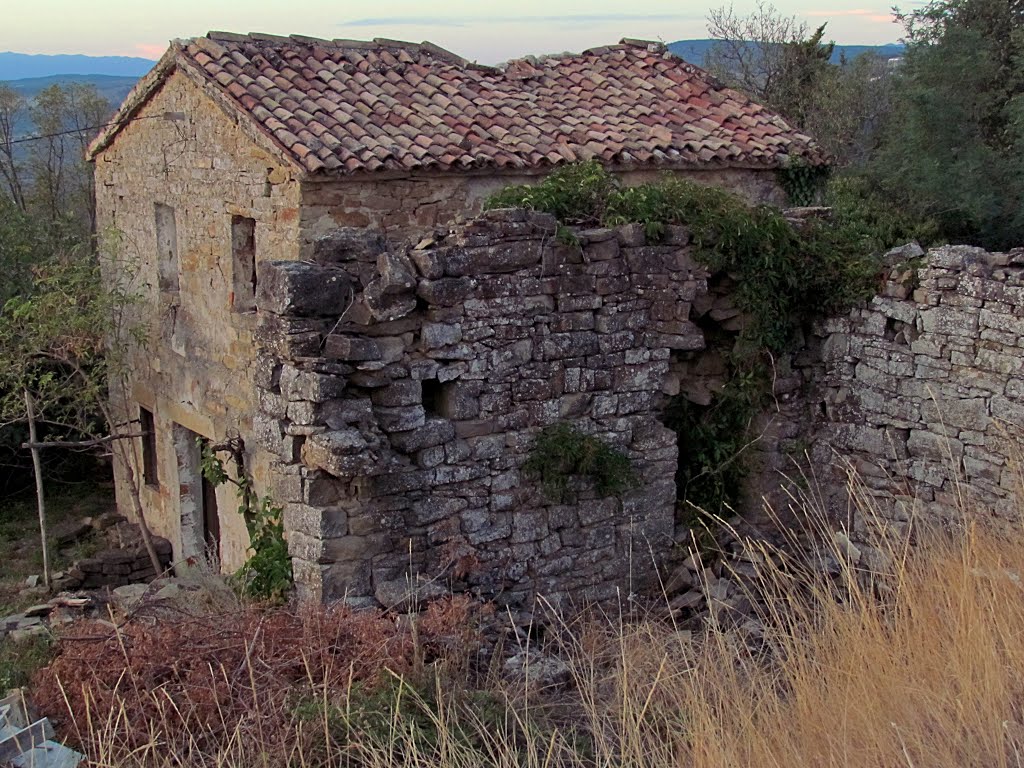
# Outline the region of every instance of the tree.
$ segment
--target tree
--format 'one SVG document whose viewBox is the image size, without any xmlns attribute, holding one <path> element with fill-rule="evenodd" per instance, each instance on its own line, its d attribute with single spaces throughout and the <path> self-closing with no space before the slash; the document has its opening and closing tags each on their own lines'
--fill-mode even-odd
<svg viewBox="0 0 1024 768">
<path fill-rule="evenodd" d="M 25 211 L 26 202 L 21 159 L 17 156 L 15 140 L 18 135 L 19 127 L 27 122 L 28 114 L 28 105 L 23 96 L 8 85 L 0 82 L 0 176 L 11 199 L 18 208 Z"/>
<path fill-rule="evenodd" d="M 899 15 L 907 30 L 907 52 L 895 87 L 896 113 L 888 125 L 872 171 L 879 184 L 911 211 L 937 219 L 946 238 L 997 249 L 1024 244 L 1024 9 L 1019 0 L 937 0 L 912 13 Z"/>
<path fill-rule="evenodd" d="M 814 138 L 831 155 L 833 168 L 860 167 L 877 144 L 878 131 L 891 110 L 892 70 L 887 61 L 868 53 L 850 61 L 832 62 L 834 43 L 825 39 L 826 24 L 812 30 L 794 17 L 783 16 L 772 5 L 761 2 L 753 13 L 740 17 L 731 6 L 710 11 L 708 23 L 709 33 L 716 41 L 704 63 L 712 73 L 729 85 L 748 94 L 752 99 L 780 113 Z"/>
<path fill-rule="evenodd" d="M 705 67 L 713 74 L 731 86 L 743 91 L 756 101 L 774 107 L 770 97 L 779 91 L 779 82 L 786 68 L 784 51 L 786 44 L 807 39 L 807 26 L 795 18 L 783 16 L 772 4 L 759 0 L 755 10 L 747 16 L 738 15 L 732 5 L 710 10 L 708 17 L 708 33 L 716 42 L 705 56 Z"/>
<path fill-rule="evenodd" d="M 35 210 L 52 221 L 64 219 L 75 221 L 87 233 L 95 230 L 95 205 L 91 168 L 85 159 L 85 151 L 98 126 L 107 120 L 111 111 L 110 103 L 91 85 L 74 83 L 64 86 L 57 84 L 48 87 L 38 94 L 31 105 L 30 112 L 37 139 L 30 142 L 27 166 L 33 180 L 31 202 Z"/>
<path fill-rule="evenodd" d="M 116 423 L 108 406 L 108 385 L 122 377 L 125 362 L 122 348 L 108 345 L 108 339 L 141 340 L 142 331 L 129 325 L 130 308 L 135 299 L 123 261 L 104 278 L 98 253 L 80 248 L 49 250 L 34 264 L 28 286 L 6 300 L 0 311 L 0 419 L 9 423 L 28 422 L 30 433 L 28 448 L 32 451 L 44 555 L 44 578 L 49 585 L 46 548 L 44 485 L 38 451 L 48 447 L 110 447 L 126 467 L 134 509 L 155 571 L 161 571 L 141 504 L 137 470 L 139 460 L 134 439 L 140 436 L 135 424 Z M 45 425 L 48 439 L 42 441 L 36 428 Z M 35 245 L 42 252 L 50 245 L 44 241 Z"/>
</svg>

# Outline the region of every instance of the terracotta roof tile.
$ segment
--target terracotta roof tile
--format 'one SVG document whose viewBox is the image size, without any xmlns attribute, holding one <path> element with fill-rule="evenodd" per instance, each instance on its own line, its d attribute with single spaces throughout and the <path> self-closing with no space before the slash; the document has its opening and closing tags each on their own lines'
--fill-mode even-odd
<svg viewBox="0 0 1024 768">
<path fill-rule="evenodd" d="M 151 76 L 128 98 L 117 119 L 134 114 L 155 90 L 154 83 L 178 67 L 222 93 L 222 101 L 245 115 L 297 165 L 309 172 L 349 173 L 391 169 L 496 167 L 535 168 L 592 157 L 630 167 L 676 163 L 776 168 L 796 156 L 821 165 L 827 158 L 814 141 L 772 112 L 714 81 L 708 74 L 669 53 L 659 44 L 631 41 L 562 57 L 512 61 L 502 69 L 478 66 L 429 43 L 329 41 L 310 38 L 210 33 L 207 37 L 174 43 Z M 114 140 L 119 124 L 101 134 L 90 148 L 93 155 Z"/>
</svg>

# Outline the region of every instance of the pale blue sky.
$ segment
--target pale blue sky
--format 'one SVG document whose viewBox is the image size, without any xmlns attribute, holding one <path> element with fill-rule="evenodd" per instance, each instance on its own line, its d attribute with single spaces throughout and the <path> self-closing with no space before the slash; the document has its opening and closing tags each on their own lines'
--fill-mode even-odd
<svg viewBox="0 0 1024 768">
<path fill-rule="evenodd" d="M 499 5 L 470 0 L 419 2 L 412 0 L 373 0 L 366 2 L 307 0 L 95 0 L 5 0 L 4 22 L 0 27 L 0 50 L 34 53 L 60 53 L 113 54 L 158 57 L 169 39 L 200 35 L 211 29 L 245 32 L 296 33 L 328 38 L 340 37 L 362 39 L 385 37 L 416 41 L 429 40 L 482 63 L 493 63 L 517 56 L 582 49 L 628 37 L 671 40 L 706 37 L 705 19 L 708 8 L 721 6 L 726 0 L 707 0 L 701 3 L 665 0 L 563 2 L 559 0 L 519 0 Z M 876 44 L 897 41 L 901 30 L 892 22 L 888 3 L 869 0 L 836 0 L 825 7 L 808 0 L 776 0 L 775 4 L 784 14 L 794 14 L 813 25 L 829 21 L 828 36 L 844 44 Z M 736 10 L 745 13 L 753 8 L 756 0 L 735 0 Z"/>
</svg>

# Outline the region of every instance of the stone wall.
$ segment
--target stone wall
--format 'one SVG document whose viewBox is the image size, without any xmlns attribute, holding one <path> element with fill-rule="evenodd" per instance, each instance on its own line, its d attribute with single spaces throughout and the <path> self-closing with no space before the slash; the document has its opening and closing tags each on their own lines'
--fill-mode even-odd
<svg viewBox="0 0 1024 768">
<path fill-rule="evenodd" d="M 311 258 L 317 241 L 341 225 L 386 230 L 395 241 L 430 233 L 437 225 L 479 210 L 484 197 L 507 184 L 537 181 L 543 174 L 378 175 L 314 181 L 302 176 L 262 134 L 252 131 L 185 75 L 175 72 L 94 159 L 99 233 L 114 244 L 117 260 L 110 265 L 110 275 L 129 276 L 140 299 L 132 311 L 150 331 L 146 345 L 134 346 L 126 336 L 118 341 L 129 350 L 129 379 L 111 382 L 112 407 L 119 421 L 140 420 L 140 407 L 152 412 L 155 437 L 155 473 L 141 488 L 141 500 L 154 531 L 172 541 L 176 560 L 203 554 L 207 546 L 201 526 L 204 504 L 195 438 L 218 442 L 236 434 L 251 439 L 258 398 L 252 363 L 256 317 L 250 298 L 239 293 L 251 280 L 251 263 Z M 779 201 L 782 194 L 774 171 L 747 169 L 675 171 L 697 181 L 727 187 L 757 201 Z M 234 570 L 245 560 L 248 536 L 229 485 L 215 490 L 221 543 L 214 554 L 226 571 Z M 261 494 L 269 488 L 270 476 L 281 477 L 280 457 L 247 438 L 246 462 Z M 133 513 L 125 467 L 115 464 L 119 509 Z M 238 218 L 251 227 L 251 249 L 243 248 L 241 261 L 236 247 L 247 229 L 234 227 Z M 660 174 L 648 171 L 622 174 L 625 183 L 647 182 Z M 135 445 L 141 476 L 144 445 Z"/>
<path fill-rule="evenodd" d="M 537 594 L 552 599 L 603 600 L 650 588 L 674 538 L 676 436 L 658 420 L 672 356 L 702 349 L 703 333 L 689 320 L 692 303 L 707 292 L 706 273 L 692 261 L 686 229 L 675 228 L 666 245 L 647 246 L 640 225 L 580 232 L 581 246 L 560 246 L 555 240 L 555 220 L 548 215 L 496 210 L 408 249 L 390 249 L 382 238 L 345 229 L 317 242 L 314 261 L 264 263 L 260 277 L 257 382 L 261 406 L 254 425 L 261 447 L 278 455 L 273 493 L 286 507 L 286 526 L 297 577 L 305 594 L 325 598 L 373 599 L 390 606 L 409 600 L 409 589 L 468 589 L 506 604 L 525 605 Z M 579 483 L 573 504 L 549 500 L 521 469 L 539 429 L 564 421 L 617 447 L 632 459 L 641 484 L 621 498 L 600 498 L 589 483 Z"/>
<path fill-rule="evenodd" d="M 116 233 L 116 262 L 110 266 L 123 278 L 130 275 L 140 300 L 133 309 L 151 333 L 146 346 L 133 347 L 126 338 L 120 342 L 131 350 L 127 393 L 115 382 L 111 396 L 118 417 L 138 420 L 140 405 L 152 411 L 155 420 L 157 476 L 142 487 L 142 500 L 154 532 L 172 541 L 177 558 L 195 554 L 182 529 L 184 497 L 201 493 L 196 481 L 189 490 L 174 436 L 184 427 L 194 434 L 216 441 L 233 432 L 249 433 L 254 401 L 251 367 L 255 313 L 235 304 L 236 265 L 232 258 L 232 216 L 255 220 L 255 258 L 297 259 L 299 189 L 292 170 L 248 135 L 184 75 L 176 73 L 94 161 L 100 234 L 104 237 Z M 217 490 L 221 522 L 220 560 L 228 571 L 244 562 L 248 536 L 230 486 Z M 116 467 L 119 510 L 132 513 L 123 466 Z M 157 237 L 157 213 L 162 211 L 165 228 L 173 221 L 174 239 Z M 176 250 L 176 265 L 161 256 L 170 245 Z M 249 456 L 255 471 L 261 473 L 261 456 Z"/>
<path fill-rule="evenodd" d="M 985 517 L 1016 521 L 1020 511 L 1021 473 L 1019 441 L 1024 420 L 1024 252 L 994 253 L 962 246 L 939 247 L 925 254 L 913 245 L 889 254 L 891 269 L 878 297 L 849 315 L 823 323 L 804 355 L 806 377 L 813 382 L 806 392 L 808 408 L 820 412 L 813 434 L 812 458 L 829 506 L 842 523 L 850 519 L 844 480 L 844 465 L 855 469 L 873 497 L 885 526 L 903 533 L 913 518 L 946 524 L 962 518 L 962 510 Z M 863 534 L 870 520 L 851 520 Z"/>
</svg>

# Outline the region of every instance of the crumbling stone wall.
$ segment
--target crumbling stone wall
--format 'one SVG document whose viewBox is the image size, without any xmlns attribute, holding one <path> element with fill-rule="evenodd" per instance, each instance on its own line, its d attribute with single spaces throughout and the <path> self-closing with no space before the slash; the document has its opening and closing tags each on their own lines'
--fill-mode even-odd
<svg viewBox="0 0 1024 768">
<path fill-rule="evenodd" d="M 508 185 L 536 183 L 544 178 L 548 169 L 538 169 L 533 172 L 465 172 L 454 174 L 362 175 L 343 180 L 311 180 L 303 182 L 301 192 L 300 226 L 303 258 L 310 254 L 317 240 L 340 227 L 379 228 L 395 243 L 405 237 L 419 237 L 460 217 L 468 217 L 479 213 L 486 198 Z M 786 205 L 786 197 L 775 170 L 739 168 L 671 169 L 672 174 L 701 184 L 726 189 L 753 203 L 761 204 Z M 630 186 L 657 181 L 667 172 L 662 170 L 620 171 L 612 168 L 624 185 Z"/>
<path fill-rule="evenodd" d="M 433 586 L 472 590 L 505 603 L 523 605 L 539 594 L 549 599 L 604 600 L 649 588 L 674 539 L 676 436 L 659 422 L 659 408 L 672 354 L 704 347 L 703 333 L 689 320 L 691 303 L 706 292 L 706 272 L 692 261 L 686 229 L 674 228 L 666 245 L 647 246 L 640 225 L 580 232 L 580 246 L 558 245 L 552 216 L 518 211 L 494 211 L 409 249 L 391 250 L 380 238 L 345 229 L 317 243 L 315 261 L 264 263 L 260 277 L 257 381 L 261 409 L 254 424 L 261 447 L 276 454 L 274 494 L 282 502 L 296 575 L 305 593 L 324 598 L 372 598 L 391 606 Z M 521 469 L 539 429 L 563 421 L 609 442 L 632 458 L 640 486 L 618 498 L 599 498 L 591 485 L 580 483 L 573 502 L 552 502 Z"/>
<path fill-rule="evenodd" d="M 849 517 L 843 464 L 854 468 L 875 500 L 885 526 L 902 533 L 915 517 L 946 524 L 960 519 L 964 505 L 972 512 L 1005 520 L 1018 519 L 1021 467 L 1017 462 L 1024 411 L 1024 252 L 989 253 L 977 248 L 950 245 L 924 253 L 913 245 L 889 255 L 890 271 L 880 293 L 869 305 L 823 324 L 809 346 L 807 374 L 815 383 L 808 391 L 809 407 L 821 409 L 811 450 L 818 477 L 832 510 L 841 518 Z M 863 534 L 871 520 L 851 520 Z"/>
</svg>

